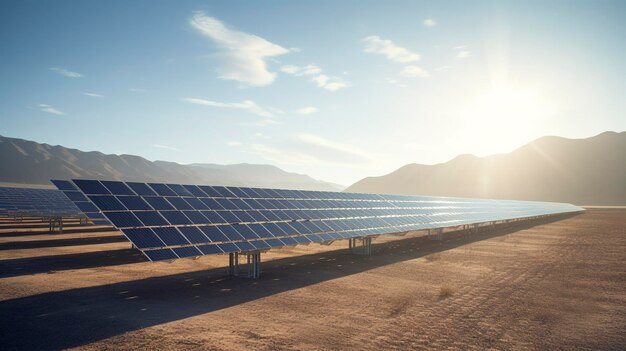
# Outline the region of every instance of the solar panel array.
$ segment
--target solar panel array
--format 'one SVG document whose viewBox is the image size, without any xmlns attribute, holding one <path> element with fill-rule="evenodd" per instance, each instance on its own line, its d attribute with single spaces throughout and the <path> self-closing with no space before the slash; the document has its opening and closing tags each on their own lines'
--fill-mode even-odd
<svg viewBox="0 0 626 351">
<path fill-rule="evenodd" d="M 77 216 L 82 215 L 81 211 L 60 191 L 52 189 L 21 188 L 15 187 L 0 187 L 0 215 L 7 216 L 37 216 L 46 217 Z"/>
<path fill-rule="evenodd" d="M 152 261 L 167 260 L 212 254 L 253 251 L 295 245 L 426 229 L 578 211 L 583 209 L 569 204 L 517 201 L 407 196 L 239 187 L 86 180 L 52 181 L 93 221 L 107 221 L 122 231 L 126 237 Z"/>
</svg>

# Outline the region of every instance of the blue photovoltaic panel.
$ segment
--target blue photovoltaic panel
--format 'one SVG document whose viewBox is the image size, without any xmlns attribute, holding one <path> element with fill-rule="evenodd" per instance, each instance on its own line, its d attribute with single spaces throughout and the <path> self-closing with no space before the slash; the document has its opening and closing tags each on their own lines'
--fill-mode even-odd
<svg viewBox="0 0 626 351">
<path fill-rule="evenodd" d="M 210 254 L 258 250 L 350 238 L 488 222 L 493 221 L 581 211 L 578 207 L 568 204 L 518 201 L 408 196 L 235 187 L 106 181 L 77 180 L 72 182 L 54 181 L 90 218 L 105 218 L 124 231 L 127 237 L 152 260 L 164 260 Z"/>
<path fill-rule="evenodd" d="M 62 191 L 49 189 L 6 187 L 0 187 L 0 215 L 7 216 L 23 216 L 46 217 L 84 217 L 81 210 L 74 204 L 74 201 L 69 199 Z M 74 199 L 85 199 L 84 195 L 71 183 L 59 182 L 59 186 L 69 192 Z"/>
<path fill-rule="evenodd" d="M 204 192 L 197 186 L 193 185 L 184 185 L 182 186 L 194 196 L 197 197 L 207 197 L 208 195 Z"/>
<path fill-rule="evenodd" d="M 69 190 L 78 190 L 78 189 L 71 181 L 61 180 L 51 180 L 52 183 L 56 186 L 58 190 L 64 191 Z"/>
<path fill-rule="evenodd" d="M 208 239 L 206 235 L 197 227 L 192 226 L 188 226 L 186 227 L 180 227 L 179 229 L 183 235 L 187 238 L 187 240 L 193 244 L 198 244 L 210 242 L 213 240 Z"/>
<path fill-rule="evenodd" d="M 176 227 L 162 227 L 160 228 L 153 228 L 154 233 L 167 245 L 165 246 L 185 245 L 189 244 L 189 243 Z"/>
<path fill-rule="evenodd" d="M 127 210 L 125 206 L 112 195 L 91 195 L 87 197 L 102 211 L 123 211 Z"/>
<path fill-rule="evenodd" d="M 176 196 L 178 195 L 165 184 L 153 183 L 148 183 L 148 184 L 158 195 L 163 196 Z"/>
<path fill-rule="evenodd" d="M 199 186 L 200 189 L 209 197 L 213 198 L 217 197 L 221 197 L 221 194 L 211 186 Z"/>
<path fill-rule="evenodd" d="M 190 204 L 185 201 L 185 199 L 178 197 L 166 197 L 167 201 L 178 210 L 192 210 L 193 208 Z"/>
<path fill-rule="evenodd" d="M 143 224 L 145 226 L 165 226 L 170 224 L 156 211 L 136 211 L 132 212 Z"/>
<path fill-rule="evenodd" d="M 172 249 L 158 249 L 156 250 L 147 250 L 142 252 L 152 261 L 154 261 L 173 260 L 179 258 Z"/>
<path fill-rule="evenodd" d="M 93 180 L 73 180 L 74 184 L 78 186 L 83 193 L 91 195 L 95 194 L 102 195 L 106 195 L 111 194 L 108 189 L 105 188 L 99 181 Z"/>
<path fill-rule="evenodd" d="M 178 195 L 181 196 L 195 196 L 189 192 L 186 188 L 181 185 L 177 184 L 167 184 L 168 187 Z"/>
<path fill-rule="evenodd" d="M 235 230 L 230 226 L 202 226 L 198 228 L 203 232 L 210 242 L 222 242 L 242 240 L 242 236 Z"/>
<path fill-rule="evenodd" d="M 175 209 L 166 199 L 162 197 L 146 196 L 147 197 L 143 197 L 143 198 L 150 206 L 156 210 L 173 210 Z"/>
<path fill-rule="evenodd" d="M 176 255 L 180 258 L 189 257 L 194 257 L 201 256 L 203 255 L 201 251 L 199 251 L 196 247 L 190 246 L 192 247 L 187 246 L 189 247 L 182 247 L 174 248 L 172 249 Z"/>
<path fill-rule="evenodd" d="M 148 185 L 144 183 L 129 182 L 125 183 L 138 195 L 143 196 L 157 196 L 158 194 L 151 189 Z"/>
<path fill-rule="evenodd" d="M 118 196 L 117 199 L 119 201 L 129 210 L 134 211 L 149 211 L 153 209 L 144 199 L 139 196 Z"/>
<path fill-rule="evenodd" d="M 219 247 L 218 245 L 214 244 L 209 244 L 207 245 L 200 245 L 196 247 L 205 255 L 214 254 L 224 253 L 223 252 Z"/>
<path fill-rule="evenodd" d="M 167 219 L 168 222 L 173 225 L 183 225 L 192 224 L 192 222 L 180 211 L 160 211 L 160 214 Z"/>
<path fill-rule="evenodd" d="M 225 253 L 235 252 L 242 251 L 235 243 L 224 243 L 222 244 L 217 244 L 218 247 Z"/>
<path fill-rule="evenodd" d="M 136 247 L 140 249 L 151 248 L 157 248 L 162 247 L 167 245 L 149 228 L 137 228 L 135 229 L 123 229 L 122 231 L 126 236 Z"/>
<path fill-rule="evenodd" d="M 118 228 L 123 228 L 140 227 L 144 225 L 130 212 L 125 212 L 119 211 L 117 212 L 106 212 L 105 215 L 112 223 L 112 224 Z"/>
<path fill-rule="evenodd" d="M 101 181 L 100 183 L 106 187 L 112 194 L 119 195 L 134 195 L 134 193 L 127 185 L 122 182 L 118 181 Z"/>
</svg>

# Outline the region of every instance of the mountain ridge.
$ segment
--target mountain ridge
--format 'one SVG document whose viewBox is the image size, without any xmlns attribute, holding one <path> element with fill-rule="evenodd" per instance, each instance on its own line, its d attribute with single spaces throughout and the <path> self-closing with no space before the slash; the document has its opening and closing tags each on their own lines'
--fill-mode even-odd
<svg viewBox="0 0 626 351">
<path fill-rule="evenodd" d="M 345 191 L 386 193 L 411 195 L 448 196 L 567 202 L 583 205 L 626 205 L 626 132 L 604 132 L 590 138 L 572 139 L 555 136 L 545 136 L 517 148 L 510 153 L 498 154 L 481 157 L 469 154 L 459 155 L 447 162 L 431 165 L 413 163 L 405 165 L 388 174 L 377 177 L 367 177 L 348 187 Z"/>
<path fill-rule="evenodd" d="M 0 168 L 0 182 L 13 183 L 49 185 L 49 179 L 91 178 L 100 179 L 117 179 L 129 181 L 149 181 L 194 184 L 204 184 L 246 186 L 338 191 L 344 188 L 340 185 L 315 179 L 307 175 L 287 172 L 273 165 L 245 164 L 226 165 L 210 164 L 195 164 L 185 165 L 169 161 L 150 161 L 140 156 L 127 154 L 116 155 L 103 153 L 99 151 L 85 151 L 10 137 L 0 136 L 0 164 L 11 166 Z"/>
</svg>

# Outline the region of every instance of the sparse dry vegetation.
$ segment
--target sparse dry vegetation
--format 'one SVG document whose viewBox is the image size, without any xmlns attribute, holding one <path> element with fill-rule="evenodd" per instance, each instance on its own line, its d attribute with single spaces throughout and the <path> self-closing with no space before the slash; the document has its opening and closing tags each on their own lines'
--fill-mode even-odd
<svg viewBox="0 0 626 351">
<path fill-rule="evenodd" d="M 456 291 L 457 290 L 448 285 L 444 285 L 440 287 L 439 296 L 440 299 L 445 299 L 450 297 L 453 296 Z"/>
</svg>

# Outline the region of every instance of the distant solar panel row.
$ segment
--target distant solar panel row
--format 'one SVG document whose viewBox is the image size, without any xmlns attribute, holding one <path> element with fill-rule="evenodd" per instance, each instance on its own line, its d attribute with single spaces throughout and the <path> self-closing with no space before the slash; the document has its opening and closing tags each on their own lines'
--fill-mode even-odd
<svg viewBox="0 0 626 351">
<path fill-rule="evenodd" d="M 384 234 L 551 214 L 581 211 L 578 207 L 569 204 L 513 201 L 427 197 L 255 188 L 84 180 L 52 181 L 93 221 L 109 222 L 123 231 L 126 237 L 152 261 L 191 257 L 210 254 L 262 250 L 278 247 Z"/>
<path fill-rule="evenodd" d="M 0 187 L 0 215 L 9 216 L 39 216 L 44 217 L 77 216 L 81 215 L 81 211 L 60 191 L 52 189 L 21 188 L 15 187 Z"/>
</svg>

